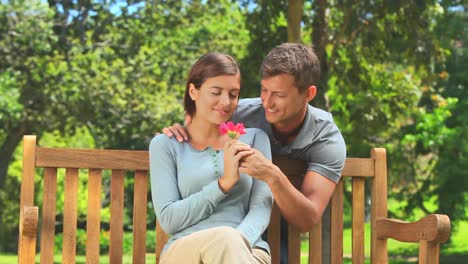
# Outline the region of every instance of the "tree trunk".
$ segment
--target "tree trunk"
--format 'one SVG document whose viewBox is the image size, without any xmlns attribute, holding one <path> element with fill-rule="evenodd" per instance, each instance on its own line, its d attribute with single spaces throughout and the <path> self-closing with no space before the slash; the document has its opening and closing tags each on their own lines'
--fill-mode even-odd
<svg viewBox="0 0 468 264">
<path fill-rule="evenodd" d="M 21 124 L 16 127 L 12 128 L 11 130 L 7 132 L 8 134 L 0 149 L 0 189 L 2 189 L 7 175 L 8 169 L 9 164 L 16 148 L 21 141 L 24 134 L 26 130 L 26 124 Z"/>
<path fill-rule="evenodd" d="M 316 0 L 314 5 L 315 15 L 313 20 L 312 41 L 312 46 L 314 49 L 321 64 L 321 77 L 317 88 L 318 92 L 315 98 L 312 103 L 315 106 L 325 110 L 329 110 L 328 97 L 327 99 L 326 93 L 328 89 L 327 85 L 329 72 L 326 51 L 326 47 L 328 39 L 328 23 L 326 15 L 327 1 L 325 0 Z"/>
<path fill-rule="evenodd" d="M 303 11 L 304 0 L 289 0 L 288 3 L 287 18 L 288 24 L 287 28 L 288 34 L 288 42 L 293 43 L 300 43 L 301 41 L 301 23 L 302 19 Z"/>
</svg>

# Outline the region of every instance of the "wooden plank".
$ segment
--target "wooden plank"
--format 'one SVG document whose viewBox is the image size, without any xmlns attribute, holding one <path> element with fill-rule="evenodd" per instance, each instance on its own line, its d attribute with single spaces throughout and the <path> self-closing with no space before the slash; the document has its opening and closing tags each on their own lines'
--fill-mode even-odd
<svg viewBox="0 0 468 264">
<path fill-rule="evenodd" d="M 110 263 L 117 264 L 121 264 L 123 255 L 123 235 L 124 205 L 124 178 L 125 170 L 112 170 L 111 187 L 111 208 L 110 231 L 110 246 L 109 253 Z"/>
<path fill-rule="evenodd" d="M 21 220 L 22 220 L 21 216 L 23 212 L 25 206 L 33 206 L 34 200 L 34 187 L 36 143 L 36 136 L 23 136 L 23 149 L 22 172 L 21 182 L 20 209 L 20 237 L 18 240 L 18 258 L 20 262 L 24 260 L 28 261 L 31 255 L 27 253 L 32 249 L 36 247 L 36 240 L 29 237 L 22 239 L 22 231 L 21 229 L 22 225 Z M 22 256 L 22 254 L 28 254 L 28 256 Z"/>
<path fill-rule="evenodd" d="M 312 229 L 309 233 L 309 264 L 322 264 L 322 254 L 323 256 L 322 247 L 322 219 L 318 224 L 314 225 Z"/>
<path fill-rule="evenodd" d="M 32 206 L 34 199 L 34 184 L 35 170 L 36 148 L 36 136 L 23 136 L 23 152 L 22 169 L 21 188 L 20 207 L 20 211 L 23 206 Z"/>
<path fill-rule="evenodd" d="M 421 240 L 419 244 L 419 264 L 428 264 L 427 254 L 428 252 L 428 241 L 426 240 Z"/>
<path fill-rule="evenodd" d="M 169 237 L 164 231 L 160 225 L 158 221 L 156 223 L 156 262 L 157 264 L 159 263 L 162 250 L 167 241 Z"/>
<path fill-rule="evenodd" d="M 54 251 L 55 224 L 56 210 L 56 200 L 57 178 L 57 168 L 45 168 L 44 173 L 43 198 L 42 213 L 41 246 L 40 263 L 43 264 L 49 263 L 53 263 Z"/>
<path fill-rule="evenodd" d="M 376 229 L 372 231 L 376 232 L 377 239 L 386 239 L 391 238 L 403 242 L 417 243 L 422 240 L 426 240 L 430 242 L 446 242 L 450 236 L 450 220 L 447 215 L 435 214 L 430 214 L 419 220 L 411 223 L 399 220 L 382 218 L 376 221 Z"/>
<path fill-rule="evenodd" d="M 364 246 L 365 242 L 364 237 L 365 207 L 365 191 L 364 178 L 360 177 L 352 178 L 352 264 L 364 264 L 365 256 Z"/>
<path fill-rule="evenodd" d="M 374 165 L 375 164 L 374 159 L 370 158 L 347 158 L 343 169 L 341 174 L 345 177 L 352 176 L 369 177 L 373 177 L 375 172 Z M 296 160 L 288 158 L 284 156 L 275 155 L 273 158 L 273 163 L 281 168 L 282 172 L 289 177 L 292 176 L 302 176 L 307 168 L 307 163 L 301 160 Z"/>
<path fill-rule="evenodd" d="M 25 205 L 20 212 L 20 228 L 19 238 L 21 247 L 18 256 L 18 264 L 29 264 L 35 262 L 36 246 L 37 229 L 38 221 L 38 207 Z"/>
<path fill-rule="evenodd" d="M 130 170 L 149 170 L 149 164 L 148 151 L 122 150 L 85 149 L 36 148 L 36 166 L 41 167 L 77 168 L 113 169 Z"/>
<path fill-rule="evenodd" d="M 372 181 L 371 198 L 371 263 L 388 263 L 387 239 L 377 239 L 376 227 L 376 221 L 380 218 L 387 218 L 387 179 L 386 156 L 385 149 L 379 148 L 373 148 L 371 151 L 371 156 L 375 161 L 375 175 Z"/>
<path fill-rule="evenodd" d="M 300 248 L 300 234 L 299 230 L 292 225 L 288 224 L 288 263 L 293 264 L 300 264 L 300 253 L 301 255 Z"/>
<path fill-rule="evenodd" d="M 148 175 L 147 171 L 135 171 L 134 191 L 133 214 L 133 263 L 140 264 L 145 264 L 146 246 L 146 225 L 147 209 Z"/>
<path fill-rule="evenodd" d="M 64 207 L 63 232 L 63 246 L 62 253 L 63 263 L 74 264 L 76 255 L 76 239 L 77 217 L 78 176 L 78 169 L 74 168 L 70 168 L 66 170 L 65 183 L 65 189 L 64 193 L 65 197 Z"/>
<path fill-rule="evenodd" d="M 270 247 L 272 262 L 272 264 L 279 264 L 280 256 L 280 228 L 281 218 L 280 211 L 275 202 L 273 206 L 271 214 L 270 221 L 267 231 L 267 237 L 268 243 Z"/>
<path fill-rule="evenodd" d="M 91 264 L 99 264 L 100 246 L 100 237 L 101 205 L 101 199 L 102 177 L 102 170 L 98 169 L 90 169 L 88 177 L 88 197 L 87 220 L 87 229 L 86 252 L 86 263 Z"/>
<path fill-rule="evenodd" d="M 343 264 L 343 201 L 344 197 L 343 184 L 343 179 L 341 179 L 336 186 L 335 190 L 332 196 L 331 207 L 331 246 L 330 250 L 331 254 L 331 264 Z"/>
<path fill-rule="evenodd" d="M 436 242 L 429 242 L 428 240 L 427 245 L 427 263 L 430 264 L 439 264 L 440 252 L 440 243 Z"/>
<path fill-rule="evenodd" d="M 375 172 L 374 165 L 375 164 L 373 159 L 371 158 L 347 158 L 343 169 L 341 174 L 345 177 L 350 176 L 371 177 L 373 177 Z"/>
</svg>

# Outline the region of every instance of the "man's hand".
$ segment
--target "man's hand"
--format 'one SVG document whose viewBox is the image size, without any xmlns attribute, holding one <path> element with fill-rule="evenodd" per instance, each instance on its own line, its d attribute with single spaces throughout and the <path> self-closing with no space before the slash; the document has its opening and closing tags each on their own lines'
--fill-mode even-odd
<svg viewBox="0 0 468 264">
<path fill-rule="evenodd" d="M 191 116 L 187 115 L 185 115 L 184 126 L 181 125 L 177 123 L 175 123 L 171 126 L 163 128 L 162 133 L 169 137 L 171 137 L 175 136 L 176 138 L 179 142 L 186 141 L 188 140 L 188 133 L 186 127 L 188 125 L 191 123 Z M 159 134 L 158 132 L 157 135 Z"/>
<path fill-rule="evenodd" d="M 275 180 L 276 173 L 275 172 L 279 169 L 257 149 L 253 149 L 253 154 L 247 156 L 240 161 L 239 171 L 242 173 L 247 174 L 255 178 L 266 182 L 270 181 Z"/>
<path fill-rule="evenodd" d="M 189 140 L 188 139 L 188 133 L 185 127 L 177 123 L 176 123 L 171 126 L 163 128 L 162 133 L 169 137 L 174 137 L 180 142 Z"/>
</svg>

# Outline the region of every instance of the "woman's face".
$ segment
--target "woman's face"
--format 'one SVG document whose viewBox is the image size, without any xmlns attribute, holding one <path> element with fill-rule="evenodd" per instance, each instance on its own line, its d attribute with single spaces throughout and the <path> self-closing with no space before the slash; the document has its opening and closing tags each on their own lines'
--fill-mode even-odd
<svg viewBox="0 0 468 264">
<path fill-rule="evenodd" d="M 238 103 L 238 99 L 240 91 L 240 77 L 238 73 L 237 75 L 222 75 L 206 79 L 199 89 L 196 89 L 194 85 L 190 83 L 190 96 L 195 102 L 196 112 L 195 110 L 194 118 L 203 118 L 210 122 L 218 125 L 229 120 L 236 109 Z"/>
</svg>

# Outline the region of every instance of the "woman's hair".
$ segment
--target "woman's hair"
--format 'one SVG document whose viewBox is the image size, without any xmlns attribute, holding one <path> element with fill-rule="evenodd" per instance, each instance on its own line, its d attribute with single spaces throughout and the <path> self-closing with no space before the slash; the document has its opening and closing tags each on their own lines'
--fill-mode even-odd
<svg viewBox="0 0 468 264">
<path fill-rule="evenodd" d="M 188 78 L 185 90 L 184 101 L 184 109 L 186 114 L 193 116 L 196 110 L 195 103 L 191 98 L 189 93 L 189 89 L 190 83 L 194 85 L 196 89 L 200 89 L 200 88 L 206 80 L 206 79 L 223 75 L 240 75 L 240 71 L 238 66 L 235 60 L 230 56 L 226 54 L 220 53 L 209 53 L 200 57 L 195 63 L 192 67 L 190 72 Z"/>
<path fill-rule="evenodd" d="M 291 74 L 294 78 L 294 83 L 300 92 L 307 90 L 308 86 L 317 85 L 320 74 L 320 64 L 318 59 L 312 48 L 302 44 L 296 43 L 283 43 L 270 51 L 265 58 L 261 66 L 261 71 L 262 79 L 264 79 L 282 74 Z"/>
</svg>

